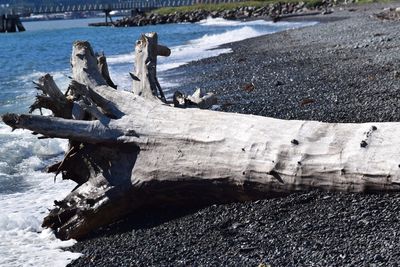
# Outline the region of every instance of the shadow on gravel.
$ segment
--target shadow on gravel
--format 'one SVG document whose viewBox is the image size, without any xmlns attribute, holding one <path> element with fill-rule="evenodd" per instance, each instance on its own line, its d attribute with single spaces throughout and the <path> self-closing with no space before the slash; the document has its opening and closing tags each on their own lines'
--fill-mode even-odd
<svg viewBox="0 0 400 267">
<path fill-rule="evenodd" d="M 206 206 L 202 206 L 204 207 L 190 208 L 163 207 L 162 208 L 147 210 L 143 210 L 139 211 L 134 214 L 127 217 L 115 223 L 101 228 L 97 230 L 92 232 L 86 239 L 90 239 L 103 236 L 111 236 L 117 234 L 122 234 L 133 230 L 154 228 L 166 222 L 177 219 L 195 213 Z"/>
<path fill-rule="evenodd" d="M 180 207 L 162 207 L 155 209 L 139 211 L 117 222 L 94 231 L 82 240 L 87 240 L 100 237 L 107 237 L 130 232 L 134 230 L 144 230 L 154 228 L 166 223 L 173 221 L 177 221 L 186 216 L 193 216 L 197 213 L 201 213 L 203 210 L 207 210 L 213 207 L 220 208 L 231 205 L 259 205 L 260 202 L 265 202 L 264 205 L 268 206 L 272 205 L 276 207 L 272 210 L 277 210 L 296 207 L 296 206 L 303 207 L 301 206 L 315 205 L 318 199 L 325 199 L 333 197 L 337 197 L 342 200 L 343 199 L 366 198 L 375 198 L 395 196 L 398 194 L 390 194 L 383 192 L 357 193 L 333 192 L 318 190 L 314 190 L 307 192 L 296 192 L 288 195 L 264 199 L 266 200 L 249 201 L 242 204 L 238 203 L 224 204 L 205 205 L 194 208 Z"/>
<path fill-rule="evenodd" d="M 115 235 L 127 233 L 138 230 L 150 230 L 166 223 L 170 223 L 174 221 L 179 222 L 183 217 L 190 216 L 196 216 L 210 209 L 222 209 L 228 206 L 259 206 L 262 202 L 267 207 L 276 206 L 272 210 L 286 213 L 287 208 L 291 209 L 297 206 L 298 207 L 314 206 L 319 199 L 325 200 L 332 197 L 337 197 L 342 200 L 345 199 L 352 199 L 355 197 L 368 198 L 374 198 L 387 197 L 391 195 L 386 192 L 353 193 L 339 192 L 333 192 L 318 190 L 311 190 L 313 191 L 295 192 L 291 194 L 241 203 L 237 202 L 224 204 L 205 205 L 194 208 L 165 206 L 155 209 L 151 209 L 141 210 L 117 222 L 94 231 L 88 236 L 84 240 L 94 239 L 104 237 L 111 237 Z"/>
</svg>

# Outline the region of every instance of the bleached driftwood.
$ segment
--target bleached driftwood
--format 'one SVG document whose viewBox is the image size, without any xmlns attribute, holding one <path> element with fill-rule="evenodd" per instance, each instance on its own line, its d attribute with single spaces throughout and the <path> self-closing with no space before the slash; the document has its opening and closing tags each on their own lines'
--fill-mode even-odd
<svg viewBox="0 0 400 267">
<path fill-rule="evenodd" d="M 136 72 L 132 76 L 134 80 L 133 93 L 112 89 L 99 71 L 96 58 L 89 43 L 80 41 L 74 43 L 71 61 L 72 65 L 73 79 L 66 96 L 61 95 L 49 75 L 43 78 L 50 86 L 41 85 L 46 96 L 57 108 L 53 108 L 51 104 L 36 104 L 36 108 L 43 107 L 52 109 L 56 117 L 9 114 L 3 115 L 3 122 L 14 128 L 24 128 L 49 137 L 70 139 L 70 146 L 63 161 L 50 167 L 49 171 L 63 174 L 63 178 L 75 180 L 79 185 L 63 200 L 55 203 L 55 207 L 45 219 L 43 225 L 54 229 L 60 238 L 82 238 L 92 230 L 115 221 L 142 208 L 150 208 L 162 205 L 189 206 L 259 199 L 311 188 L 351 191 L 396 191 L 400 189 L 400 123 L 331 124 L 312 121 L 289 121 L 257 116 L 227 113 L 196 109 L 184 109 L 172 107 L 166 103 L 156 77 L 156 63 L 157 39 L 155 33 L 141 36 L 136 46 Z M 59 105 L 64 106 L 67 114 L 59 113 Z"/>
</svg>

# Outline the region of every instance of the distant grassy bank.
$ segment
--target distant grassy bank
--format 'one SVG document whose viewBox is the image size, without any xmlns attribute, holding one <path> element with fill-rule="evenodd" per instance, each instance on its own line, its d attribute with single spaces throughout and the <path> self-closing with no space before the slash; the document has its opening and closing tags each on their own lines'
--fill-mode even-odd
<svg viewBox="0 0 400 267">
<path fill-rule="evenodd" d="M 289 0 L 282 1 L 276 0 L 268 0 L 264 1 L 247 1 L 230 3 L 208 4 L 197 4 L 189 6 L 169 7 L 165 7 L 154 10 L 151 12 L 160 15 L 164 15 L 176 12 L 180 12 L 185 13 L 192 12 L 198 10 L 202 10 L 210 12 L 218 11 L 229 10 L 235 9 L 243 7 L 263 7 L 271 4 L 280 3 L 292 3 L 305 2 L 306 6 L 311 8 L 323 4 L 323 0 L 307 0 L 303 1 Z"/>
<path fill-rule="evenodd" d="M 165 7 L 153 10 L 151 13 L 155 14 L 164 15 L 170 14 L 176 12 L 186 13 L 193 12 L 197 10 L 202 10 L 210 12 L 218 11 L 229 10 L 235 9 L 243 7 L 254 7 L 258 8 L 273 4 L 280 3 L 298 3 L 303 2 L 306 7 L 311 9 L 328 4 L 339 4 L 345 2 L 342 0 L 337 1 L 311 0 L 261 0 L 259 1 L 247 1 L 231 3 L 207 4 L 198 4 L 189 6 L 169 7 Z M 357 0 L 353 2 L 362 4 L 364 3 L 381 2 L 390 2 L 390 0 Z"/>
<path fill-rule="evenodd" d="M 269 17 L 275 22 L 285 16 L 294 16 L 314 13 L 319 11 L 322 15 L 332 13 L 334 5 L 344 5 L 352 3 L 359 3 L 361 4 L 374 2 L 385 2 L 388 0 L 252 0 L 232 3 L 208 4 L 197 4 L 189 6 L 169 7 L 156 9 L 146 14 L 140 13 L 130 17 L 126 17 L 113 23 L 114 27 L 132 27 L 148 25 L 175 23 L 193 23 L 209 18 L 221 18 L 229 20 L 241 20 L 250 18 L 265 17 Z"/>
</svg>

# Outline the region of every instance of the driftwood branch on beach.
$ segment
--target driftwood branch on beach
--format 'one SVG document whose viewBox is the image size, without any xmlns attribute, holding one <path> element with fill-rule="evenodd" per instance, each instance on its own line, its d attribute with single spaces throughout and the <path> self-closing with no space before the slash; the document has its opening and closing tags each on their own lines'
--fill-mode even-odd
<svg viewBox="0 0 400 267">
<path fill-rule="evenodd" d="M 27 129 L 47 137 L 69 139 L 69 148 L 62 161 L 50 166 L 48 170 L 76 182 L 77 186 L 64 200 L 55 202 L 55 207 L 44 220 L 43 226 L 52 228 L 61 239 L 82 238 L 91 231 L 144 208 L 152 208 L 166 205 L 179 206 L 199 206 L 214 203 L 222 203 L 260 199 L 312 188 L 348 191 L 396 191 L 400 189 L 400 154 L 399 123 L 332 124 L 313 121 L 290 121 L 257 116 L 226 113 L 185 107 L 201 106 L 208 107 L 216 102 L 211 95 L 202 97 L 199 91 L 187 98 L 181 93 L 175 93 L 171 104 L 166 100 L 156 76 L 156 65 L 157 55 L 169 56 L 169 48 L 158 45 L 156 33 L 143 35 L 135 45 L 135 73 L 130 73 L 133 80 L 133 92 L 116 90 L 106 70 L 106 63 L 101 65 L 88 42 L 79 41 L 74 43 L 71 61 L 73 78 L 66 94 L 62 93 L 49 75 L 43 76 L 37 85 L 42 93 L 30 109 L 48 108 L 53 112 L 53 116 L 4 114 L 2 120 L 11 127 Z"/>
</svg>

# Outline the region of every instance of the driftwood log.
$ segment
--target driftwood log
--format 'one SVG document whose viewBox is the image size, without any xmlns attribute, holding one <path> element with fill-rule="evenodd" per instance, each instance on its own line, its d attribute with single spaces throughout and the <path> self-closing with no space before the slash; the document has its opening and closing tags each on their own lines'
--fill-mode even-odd
<svg viewBox="0 0 400 267">
<path fill-rule="evenodd" d="M 135 73 L 131 73 L 133 81 L 133 92 L 116 90 L 106 70 L 106 65 L 98 60 L 88 42 L 78 41 L 74 43 L 71 61 L 73 78 L 66 94 L 62 94 L 50 75 L 43 76 L 37 84 L 42 93 L 30 109 L 45 108 L 53 111 L 53 116 L 7 114 L 2 117 L 3 121 L 11 127 L 28 129 L 45 137 L 69 139 L 69 147 L 62 162 L 49 166 L 49 171 L 75 181 L 78 186 L 63 200 L 55 203 L 55 207 L 44 220 L 43 226 L 52 228 L 61 239 L 82 238 L 94 229 L 113 222 L 140 209 L 156 207 L 162 205 L 189 206 L 259 199 L 312 188 L 348 191 L 396 191 L 400 189 L 400 123 L 331 124 L 312 121 L 290 121 L 258 116 L 226 113 L 194 108 L 178 108 L 173 106 L 186 107 L 203 102 L 213 103 L 208 96 L 201 98 L 198 91 L 194 97 L 196 101 L 183 97 L 181 93 L 175 94 L 174 105 L 167 103 L 156 75 L 156 65 L 157 55 L 169 56 L 169 48 L 157 45 L 157 34 L 145 34 L 136 42 Z"/>
</svg>

